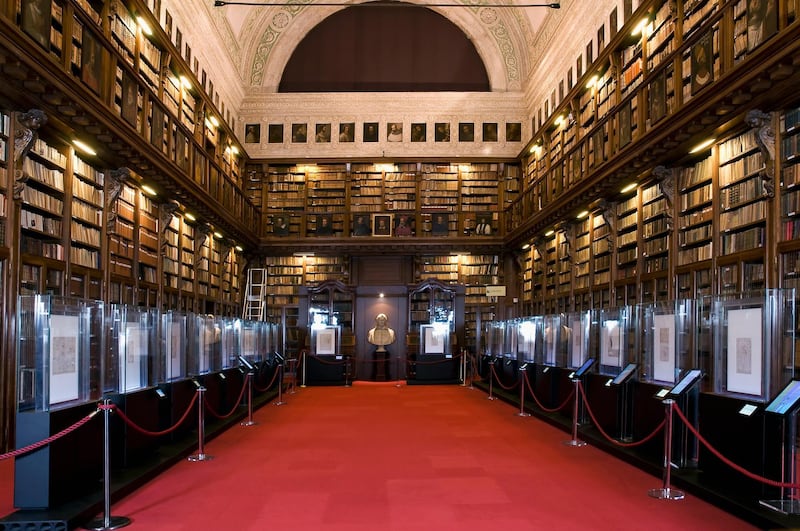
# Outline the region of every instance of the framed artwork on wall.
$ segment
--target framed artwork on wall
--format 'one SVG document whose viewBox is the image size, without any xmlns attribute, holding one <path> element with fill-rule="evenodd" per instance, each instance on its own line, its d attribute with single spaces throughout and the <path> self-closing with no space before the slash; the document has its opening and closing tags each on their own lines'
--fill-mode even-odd
<svg viewBox="0 0 800 531">
<path fill-rule="evenodd" d="M 378 142 L 378 122 L 368 122 L 364 123 L 363 130 L 363 142 Z"/>
<path fill-rule="evenodd" d="M 283 124 L 268 124 L 268 143 L 283 143 Z"/>
</svg>

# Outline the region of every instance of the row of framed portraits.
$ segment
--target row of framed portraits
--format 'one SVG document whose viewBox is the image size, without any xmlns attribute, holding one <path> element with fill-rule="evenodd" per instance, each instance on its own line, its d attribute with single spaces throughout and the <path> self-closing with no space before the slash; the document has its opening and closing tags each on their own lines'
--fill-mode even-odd
<svg viewBox="0 0 800 531">
<path fill-rule="evenodd" d="M 417 231 L 415 215 L 408 213 L 354 213 L 352 217 L 351 236 L 374 236 L 378 237 L 405 236 L 415 236 Z M 331 236 L 337 233 L 332 214 L 315 214 L 307 217 L 307 233 L 319 236 Z M 477 213 L 474 227 L 465 228 L 465 233 L 478 236 L 490 236 L 495 232 L 494 219 L 492 213 Z M 431 215 L 430 232 L 433 236 L 448 236 L 451 232 L 451 221 L 455 221 L 451 213 L 443 212 L 438 212 Z M 281 237 L 290 236 L 290 215 L 276 214 L 271 217 L 272 235 Z"/>
<path fill-rule="evenodd" d="M 338 124 L 338 134 L 334 134 L 333 123 L 317 123 L 311 135 L 307 123 L 278 124 L 268 124 L 268 128 L 266 142 L 270 144 L 281 144 L 288 140 L 292 143 L 313 143 L 323 144 L 335 142 L 342 143 L 352 143 L 358 141 L 369 143 L 378 142 L 383 139 L 387 142 L 450 142 L 454 140 L 461 142 L 499 142 L 501 134 L 500 124 L 496 122 L 485 122 L 476 126 L 475 122 L 458 122 L 456 132 L 451 131 L 451 124 L 447 122 L 434 122 L 432 131 L 428 131 L 428 123 L 410 123 L 406 129 L 403 122 L 389 122 L 382 125 L 378 122 L 366 122 L 362 124 L 360 138 L 356 136 L 356 122 L 344 122 Z M 248 122 L 245 126 L 245 144 L 262 143 L 261 124 Z M 521 142 L 521 122 L 506 122 L 504 129 L 504 142 Z M 284 133 L 288 125 L 290 132 L 288 139 Z"/>
</svg>

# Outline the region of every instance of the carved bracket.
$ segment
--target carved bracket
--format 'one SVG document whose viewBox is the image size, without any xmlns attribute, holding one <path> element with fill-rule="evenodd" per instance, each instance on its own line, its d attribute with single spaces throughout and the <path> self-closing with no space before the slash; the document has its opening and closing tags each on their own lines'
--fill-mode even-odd
<svg viewBox="0 0 800 531">
<path fill-rule="evenodd" d="M 604 199 L 601 199 L 596 202 L 597 213 L 602 217 L 609 229 L 606 236 L 606 239 L 611 250 L 615 248 L 615 241 L 617 230 L 617 222 L 616 209 L 614 203 L 609 202 Z"/>
<path fill-rule="evenodd" d="M 774 197 L 775 155 L 775 134 L 772 124 L 772 116 L 759 110 L 752 110 L 747 113 L 745 120 L 748 125 L 754 130 L 756 143 L 759 147 L 764 159 L 765 167 L 761 173 L 762 181 L 762 195 L 769 197 Z"/>
<path fill-rule="evenodd" d="M 29 177 L 25 172 L 23 167 L 25 159 L 32 148 L 38 136 L 38 131 L 40 127 L 46 124 L 48 120 L 47 115 L 42 111 L 35 108 L 24 113 L 17 113 L 16 117 L 17 121 L 17 126 L 14 139 L 15 154 L 14 159 L 14 172 L 13 199 L 16 201 L 20 200 Z"/>
<path fill-rule="evenodd" d="M 664 212 L 668 228 L 670 232 L 673 230 L 674 222 L 672 213 L 673 209 L 675 193 L 675 183 L 676 179 L 675 175 L 676 171 L 662 166 L 658 166 L 653 169 L 653 174 L 657 181 L 662 194 L 666 198 L 668 207 Z"/>
<path fill-rule="evenodd" d="M 555 230 L 559 234 L 563 241 L 563 254 L 571 264 L 573 260 L 571 252 L 574 247 L 574 225 L 565 221 L 561 221 L 556 225 Z"/>
<path fill-rule="evenodd" d="M 111 235 L 116 233 L 117 206 L 117 201 L 121 193 L 123 184 L 131 178 L 131 170 L 126 167 L 122 167 L 115 170 L 111 170 L 106 181 L 105 199 L 106 219 L 106 226 L 107 234 Z"/>
<path fill-rule="evenodd" d="M 163 254 L 167 246 L 166 232 L 172 220 L 174 213 L 180 208 L 180 204 L 176 201 L 173 200 L 159 205 L 159 227 L 161 234 L 161 249 Z"/>
<path fill-rule="evenodd" d="M 202 248 L 207 242 L 209 238 L 213 231 L 211 226 L 206 223 L 198 225 L 197 229 L 198 235 L 196 239 L 195 246 L 195 270 L 199 264 L 202 257 L 200 252 Z"/>
</svg>

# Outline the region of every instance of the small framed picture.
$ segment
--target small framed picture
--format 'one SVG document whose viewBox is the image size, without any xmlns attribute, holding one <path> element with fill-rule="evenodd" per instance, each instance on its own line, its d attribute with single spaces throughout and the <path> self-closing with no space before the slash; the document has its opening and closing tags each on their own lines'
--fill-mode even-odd
<svg viewBox="0 0 800 531">
<path fill-rule="evenodd" d="M 314 234 L 318 236 L 329 236 L 334 235 L 333 223 L 332 214 L 316 214 Z"/>
<path fill-rule="evenodd" d="M 296 123 L 292 125 L 292 143 L 307 143 L 307 124 L 303 123 Z"/>
<path fill-rule="evenodd" d="M 483 135 L 482 140 L 485 142 L 498 142 L 498 123 L 483 123 Z"/>
<path fill-rule="evenodd" d="M 274 236 L 283 237 L 288 236 L 290 231 L 288 217 L 282 214 L 277 214 L 272 217 L 272 233 Z"/>
<path fill-rule="evenodd" d="M 431 232 L 433 236 L 449 236 L 449 213 L 436 213 L 432 215 L 431 224 Z"/>
<path fill-rule="evenodd" d="M 665 116 L 666 112 L 666 106 L 665 102 L 666 94 L 665 72 L 663 70 L 658 73 L 649 86 L 649 107 L 651 125 Z"/>
<path fill-rule="evenodd" d="M 82 39 L 81 58 L 81 80 L 97 94 L 100 90 L 100 80 L 102 76 L 102 50 L 94 34 L 84 28 Z"/>
<path fill-rule="evenodd" d="M 411 123 L 411 142 L 426 142 L 426 123 Z"/>
<path fill-rule="evenodd" d="M 747 0 L 747 50 L 751 51 L 767 39 L 777 32 L 778 24 L 777 2 L 773 0 Z"/>
<path fill-rule="evenodd" d="M 493 220 L 492 214 L 487 212 L 488 213 L 481 213 L 477 215 L 475 230 L 475 235 L 483 236 L 487 236 L 493 234 L 492 218 Z"/>
<path fill-rule="evenodd" d="M 331 123 L 323 123 L 321 124 L 316 124 L 315 141 L 317 143 L 331 143 Z"/>
<path fill-rule="evenodd" d="M 353 236 L 370 236 L 372 232 L 369 216 L 368 214 L 359 213 L 354 215 L 352 232 Z"/>
<path fill-rule="evenodd" d="M 391 226 L 391 214 L 372 214 L 372 232 L 373 236 L 382 237 L 387 237 L 392 235 Z"/>
<path fill-rule="evenodd" d="M 339 128 L 339 142 L 345 143 L 354 142 L 354 137 L 355 123 L 351 122 L 346 123 L 340 123 Z"/>
<path fill-rule="evenodd" d="M 157 105 L 153 104 L 151 107 L 151 119 L 150 140 L 152 145 L 153 145 L 161 151 L 163 151 L 164 141 L 164 135 L 165 131 L 164 124 L 165 115 L 163 110 Z"/>
<path fill-rule="evenodd" d="M 123 73 L 122 82 L 122 93 L 121 114 L 123 119 L 136 128 L 137 123 L 138 105 L 138 100 L 139 94 L 138 85 L 134 77 L 126 71 Z"/>
<path fill-rule="evenodd" d="M 284 129 L 283 124 L 268 124 L 268 143 L 283 143 Z"/>
<path fill-rule="evenodd" d="M 521 123 L 517 122 L 512 122 L 510 123 L 506 123 L 506 142 L 521 142 Z"/>
<path fill-rule="evenodd" d="M 632 116 L 632 108 L 631 101 L 629 100 L 621 106 L 618 114 L 619 142 L 619 146 L 620 148 L 631 142 L 632 126 L 631 128 Z"/>
<path fill-rule="evenodd" d="M 435 123 L 435 142 L 450 142 L 450 123 Z"/>
<path fill-rule="evenodd" d="M 244 143 L 259 143 L 261 134 L 261 128 L 260 124 L 251 124 L 245 124 L 245 136 Z"/>
<path fill-rule="evenodd" d="M 700 90 L 713 81 L 713 56 L 712 39 L 710 34 L 706 34 L 692 46 L 691 53 L 691 95 L 697 94 Z"/>
<path fill-rule="evenodd" d="M 403 124 L 398 122 L 392 122 L 387 124 L 387 142 L 403 142 Z"/>
<path fill-rule="evenodd" d="M 363 142 L 378 142 L 378 122 L 369 122 L 363 124 Z"/>
<path fill-rule="evenodd" d="M 413 215 L 409 214 L 395 214 L 393 226 L 394 226 L 394 235 L 399 237 L 410 236 L 415 236 L 415 224 Z"/>
<path fill-rule="evenodd" d="M 474 142 L 474 123 L 459 123 L 459 131 L 458 138 L 459 142 Z"/>
<path fill-rule="evenodd" d="M 50 46 L 51 12 L 51 0 L 22 0 L 21 25 L 23 31 L 44 48 L 49 50 Z"/>
</svg>

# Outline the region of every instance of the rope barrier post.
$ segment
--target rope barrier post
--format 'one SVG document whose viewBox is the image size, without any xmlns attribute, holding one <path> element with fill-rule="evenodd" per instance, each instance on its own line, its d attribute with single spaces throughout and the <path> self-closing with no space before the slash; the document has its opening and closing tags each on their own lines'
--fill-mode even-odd
<svg viewBox="0 0 800 531">
<path fill-rule="evenodd" d="M 304 349 L 301 353 L 302 373 L 301 389 L 306 387 L 306 371 L 307 359 L 306 352 Z"/>
<path fill-rule="evenodd" d="M 240 426 L 252 426 L 257 424 L 253 419 L 253 386 L 254 370 L 252 369 L 247 373 L 248 401 L 248 416 L 247 420 L 242 422 Z"/>
<path fill-rule="evenodd" d="M 131 521 L 128 517 L 115 516 L 111 516 L 110 505 L 110 424 L 111 400 L 106 397 L 103 401 L 104 427 L 103 431 L 104 439 L 104 514 L 102 518 L 95 519 L 86 525 L 86 529 L 95 531 L 100 530 L 112 530 L 121 528 L 130 525 Z"/>
<path fill-rule="evenodd" d="M 466 386 L 466 359 L 463 348 L 461 352 L 461 357 L 459 363 L 459 380 L 461 380 L 461 385 L 462 387 Z"/>
<path fill-rule="evenodd" d="M 402 375 L 402 363 L 401 356 L 398 355 L 396 359 L 397 372 L 396 381 L 395 387 L 399 388 L 403 385 L 401 385 Z"/>
<path fill-rule="evenodd" d="M 673 409 L 675 402 L 671 399 L 664 399 L 664 403 L 666 410 L 666 418 L 664 444 L 664 464 L 663 487 L 659 489 L 652 489 L 648 491 L 648 496 L 659 499 L 680 500 L 685 496 L 683 492 L 678 490 L 672 489 L 670 485 L 671 481 L 672 442 L 673 424 Z"/>
<path fill-rule="evenodd" d="M 527 373 L 528 363 L 524 363 L 519 367 L 520 377 L 520 410 L 517 416 L 524 417 L 532 416 L 530 414 L 525 412 L 524 408 L 525 402 L 525 385 L 523 385 L 523 380 L 527 380 Z"/>
<path fill-rule="evenodd" d="M 474 385 L 476 366 L 477 364 L 474 358 L 470 356 L 469 363 L 468 368 L 469 366 L 469 384 L 468 389 L 473 390 L 477 388 Z"/>
<path fill-rule="evenodd" d="M 587 445 L 587 442 L 577 439 L 579 409 L 580 393 L 579 387 L 580 383 L 580 378 L 574 378 L 572 381 L 575 387 L 574 395 L 573 420 L 572 435 L 572 439 L 564 442 L 565 445 L 573 447 L 581 447 Z"/>
<path fill-rule="evenodd" d="M 490 371 L 489 394 L 487 398 L 489 400 L 496 400 L 496 397 L 493 396 L 493 384 L 494 376 L 495 368 L 494 370 L 496 358 L 493 358 L 489 361 Z"/>
<path fill-rule="evenodd" d="M 197 390 L 198 396 L 198 452 L 188 457 L 187 459 L 192 462 L 204 461 L 213 459 L 213 456 L 204 453 L 204 436 L 205 424 L 204 420 L 205 400 L 205 395 L 206 388 L 198 383 L 195 384 L 199 386 Z"/>
<path fill-rule="evenodd" d="M 344 372 L 345 380 L 344 387 L 350 387 L 351 359 L 349 355 L 344 355 Z"/>
<path fill-rule="evenodd" d="M 278 365 L 278 371 L 279 375 L 278 380 L 278 392 L 279 390 L 278 398 L 274 405 L 279 406 L 286 404 L 282 399 L 283 387 L 284 373 L 284 369 L 285 361 Z"/>
</svg>

